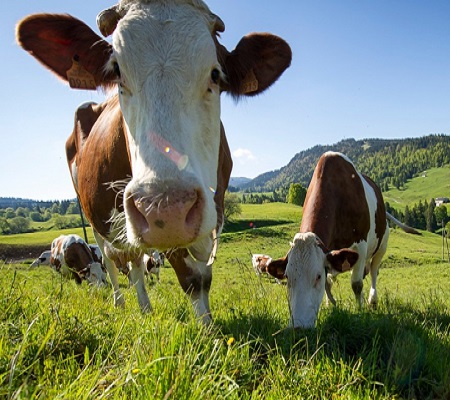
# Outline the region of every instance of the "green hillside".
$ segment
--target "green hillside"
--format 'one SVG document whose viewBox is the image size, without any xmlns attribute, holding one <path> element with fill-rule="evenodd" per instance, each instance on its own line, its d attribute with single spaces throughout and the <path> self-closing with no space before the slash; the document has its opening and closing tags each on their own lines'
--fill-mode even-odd
<svg viewBox="0 0 450 400">
<path fill-rule="evenodd" d="M 407 182 L 402 189 L 393 188 L 383 193 L 385 201 L 389 203 L 392 207 L 397 209 L 402 210 L 408 205 L 409 206 L 413 205 L 420 200 L 425 200 L 429 201 L 431 198 L 442 197 L 450 197 L 450 165 L 447 165 L 441 168 L 432 168 L 424 172 L 417 177 L 407 181 Z"/>
<path fill-rule="evenodd" d="M 346 139 L 332 145 L 319 145 L 296 154 L 286 166 L 278 170 L 265 173 L 257 177 L 241 189 L 252 192 L 268 192 L 288 186 L 292 183 L 301 183 L 305 188 L 309 185 L 315 166 L 320 156 L 327 151 L 336 151 L 347 155 L 354 163 L 358 170 L 370 176 L 383 190 L 394 187 L 402 189 L 406 182 L 424 171 L 450 164 L 450 135 L 431 135 L 418 138 L 411 138 L 395 140 L 385 139 L 368 139 L 362 140 Z"/>
</svg>

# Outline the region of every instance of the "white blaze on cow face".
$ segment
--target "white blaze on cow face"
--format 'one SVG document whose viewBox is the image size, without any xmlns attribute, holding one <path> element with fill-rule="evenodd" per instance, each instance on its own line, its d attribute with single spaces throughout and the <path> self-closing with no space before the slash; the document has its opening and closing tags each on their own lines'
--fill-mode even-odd
<svg viewBox="0 0 450 400">
<path fill-rule="evenodd" d="M 177 246 L 188 246 L 210 234 L 217 221 L 214 193 L 217 183 L 218 156 L 220 139 L 220 92 L 218 83 L 222 73 L 212 35 L 212 22 L 209 10 L 186 4 L 164 2 L 160 4 L 134 5 L 119 23 L 113 35 L 113 52 L 109 65 L 118 76 L 120 102 L 125 121 L 133 177 L 125 189 L 125 204 L 128 242 L 162 249 Z"/>
<path fill-rule="evenodd" d="M 297 233 L 294 238 L 291 249 L 288 255 L 288 260 L 286 272 L 291 320 L 290 325 L 295 328 L 299 327 L 306 328 L 310 328 L 314 327 L 317 317 L 320 305 L 324 296 L 326 273 L 325 266 L 327 262 L 326 256 L 319 244 L 317 236 L 312 233 Z"/>
</svg>

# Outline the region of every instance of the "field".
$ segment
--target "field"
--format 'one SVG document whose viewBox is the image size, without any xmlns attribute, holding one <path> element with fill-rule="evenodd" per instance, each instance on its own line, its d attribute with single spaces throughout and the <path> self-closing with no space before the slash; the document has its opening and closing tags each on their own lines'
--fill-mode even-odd
<svg viewBox="0 0 450 400">
<path fill-rule="evenodd" d="M 403 211 L 406 205 L 411 206 L 418 203 L 419 199 L 423 201 L 426 200 L 429 202 L 431 198 L 442 197 L 450 197 L 450 165 L 447 165 L 441 168 L 433 168 L 427 171 L 423 175 L 414 178 L 408 181 L 403 189 L 399 190 L 394 188 L 383 193 L 385 202 L 389 202 L 391 206 Z M 448 209 L 450 209 L 447 204 Z"/>
<path fill-rule="evenodd" d="M 0 262 L 0 391 L 0 398 L 21 399 L 330 399 L 450 399 L 450 264 L 442 259 L 442 237 L 424 232 L 422 236 L 408 235 L 398 230 L 391 230 L 390 244 L 380 274 L 378 285 L 380 303 L 377 310 L 357 309 L 350 287 L 348 274 L 340 275 L 332 290 L 338 302 L 338 307 L 322 305 L 316 329 L 299 331 L 285 330 L 288 320 L 286 288 L 267 277 L 257 278 L 251 266 L 251 253 L 266 253 L 276 257 L 284 255 L 299 224 L 301 208 L 285 204 L 245 205 L 241 218 L 228 226 L 222 236 L 214 272 L 211 300 L 214 324 L 206 329 L 196 321 L 191 305 L 181 289 L 171 268 L 163 268 L 159 284 L 147 284 L 154 311 L 147 316 L 140 313 L 133 288 L 128 290 L 125 276 L 121 281 L 126 299 L 126 309 L 114 309 L 110 289 L 97 289 L 65 280 L 48 268 L 29 269 L 30 259 L 20 263 Z M 50 237 L 37 238 L 30 234 L 9 239 L 9 246 L 46 245 Z M 366 291 L 370 281 L 367 277 L 364 282 Z"/>
</svg>

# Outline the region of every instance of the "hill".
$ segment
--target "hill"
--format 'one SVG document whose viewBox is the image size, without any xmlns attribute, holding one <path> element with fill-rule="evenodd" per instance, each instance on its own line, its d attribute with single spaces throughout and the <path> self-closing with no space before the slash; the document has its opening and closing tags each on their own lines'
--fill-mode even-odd
<svg viewBox="0 0 450 400">
<path fill-rule="evenodd" d="M 333 145 L 319 145 L 296 154 L 286 166 L 280 169 L 262 174 L 254 179 L 246 185 L 242 186 L 242 190 L 258 192 L 268 192 L 284 187 L 288 187 L 292 182 L 301 183 L 304 187 L 308 186 L 315 166 L 319 157 L 326 151 L 337 151 L 347 155 L 355 164 L 360 171 L 368 175 L 377 182 L 384 191 L 393 187 L 401 189 L 409 179 L 433 167 L 441 167 L 450 163 L 450 136 L 440 134 L 426 136 L 419 138 L 411 138 L 394 140 L 388 139 L 367 139 L 363 140 L 345 139 Z"/>
<path fill-rule="evenodd" d="M 412 206 L 420 200 L 430 200 L 431 198 L 444 197 L 450 197 L 450 165 L 447 165 L 441 168 L 433 168 L 425 171 L 412 179 L 407 181 L 402 189 L 392 188 L 383 193 L 384 198 L 394 209 L 403 210 L 407 206 Z"/>
</svg>

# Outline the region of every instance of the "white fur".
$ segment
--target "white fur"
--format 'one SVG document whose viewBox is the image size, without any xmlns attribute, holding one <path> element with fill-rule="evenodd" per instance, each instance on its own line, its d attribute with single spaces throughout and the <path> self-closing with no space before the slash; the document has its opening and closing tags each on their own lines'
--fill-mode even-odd
<svg viewBox="0 0 450 400">
<path fill-rule="evenodd" d="M 219 86 L 210 83 L 211 70 L 216 68 L 220 71 L 206 7 L 200 2 L 192 2 L 201 8 L 178 2 L 155 2 L 148 6 L 134 4 L 118 25 L 113 36 L 113 53 L 109 66 L 117 62 L 121 72 L 119 91 L 121 108 L 125 119 L 132 166 L 132 179 L 125 189 L 125 199 L 135 195 L 151 197 L 152 192 L 161 193 L 168 190 L 189 187 L 199 188 L 206 203 L 198 236 L 199 240 L 210 233 L 216 225 L 217 217 L 213 194 L 209 188 L 216 188 L 219 145 L 220 139 L 220 97 Z M 140 244 L 142 237 L 134 222 L 126 215 L 128 241 L 133 244 Z"/>
</svg>

